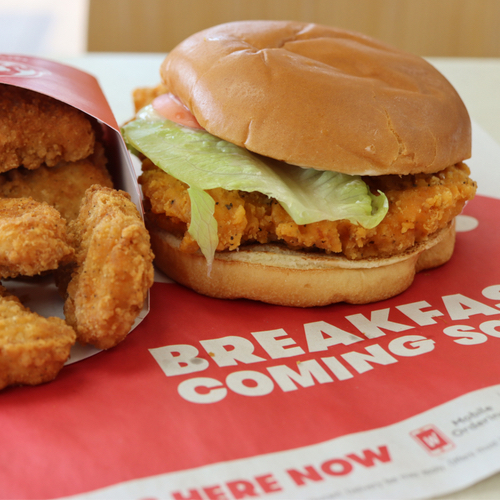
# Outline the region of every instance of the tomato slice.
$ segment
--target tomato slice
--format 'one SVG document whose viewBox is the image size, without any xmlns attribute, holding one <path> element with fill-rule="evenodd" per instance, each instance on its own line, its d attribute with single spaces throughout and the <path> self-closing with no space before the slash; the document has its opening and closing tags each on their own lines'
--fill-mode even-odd
<svg viewBox="0 0 500 500">
<path fill-rule="evenodd" d="M 167 94 L 163 94 L 155 98 L 152 103 L 153 107 L 160 115 L 169 120 L 188 127 L 202 129 L 202 128 L 192 113 L 182 104 L 178 98 L 168 92 Z"/>
</svg>

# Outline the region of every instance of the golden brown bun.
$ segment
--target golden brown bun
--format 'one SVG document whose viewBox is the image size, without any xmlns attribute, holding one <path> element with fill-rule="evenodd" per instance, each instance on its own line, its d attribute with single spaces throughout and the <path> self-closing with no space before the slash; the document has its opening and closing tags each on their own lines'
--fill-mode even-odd
<svg viewBox="0 0 500 500">
<path fill-rule="evenodd" d="M 470 157 L 471 143 L 471 128 L 469 115 L 457 92 L 437 70 L 423 59 L 360 34 L 321 25 L 281 21 L 243 21 L 216 26 L 191 36 L 174 49 L 163 62 L 161 74 L 167 90 L 178 96 L 210 133 L 257 153 L 297 165 L 360 175 L 401 174 L 437 171 Z"/>
<path fill-rule="evenodd" d="M 191 254 L 180 252 L 178 248 L 180 240 L 171 234 L 148 223 L 156 265 L 172 279 L 202 294 L 218 298 L 231 299 L 245 298 L 285 306 L 307 307 L 327 305 L 338 302 L 345 302 L 358 304 L 374 302 L 392 297 L 406 290 L 412 283 L 416 272 L 443 264 L 451 258 L 454 249 L 455 235 L 454 225 L 449 226 L 437 234 L 428 242 L 400 256 L 384 259 L 353 261 L 340 256 L 328 255 L 313 255 L 285 249 L 276 245 L 257 245 L 250 247 L 242 247 L 239 251 L 216 253 L 210 276 L 207 275 L 207 263 L 201 253 Z"/>
</svg>

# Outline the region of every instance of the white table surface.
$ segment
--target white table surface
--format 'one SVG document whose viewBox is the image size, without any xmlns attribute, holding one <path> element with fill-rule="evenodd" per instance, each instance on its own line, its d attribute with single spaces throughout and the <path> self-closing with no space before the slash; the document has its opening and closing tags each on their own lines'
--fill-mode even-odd
<svg viewBox="0 0 500 500">
<path fill-rule="evenodd" d="M 479 126 L 479 133 L 473 129 L 473 140 L 472 177 L 479 182 L 478 193 L 489 196 L 500 197 L 500 59 L 444 58 L 429 58 L 428 60 L 442 72 L 455 87 L 461 96 L 475 125 Z M 123 123 L 133 116 L 133 109 L 131 93 L 134 88 L 144 86 L 153 86 L 160 82 L 159 67 L 165 54 L 90 53 L 79 57 L 58 59 L 60 61 L 91 73 L 98 79 L 119 124 Z M 500 473 L 463 490 L 440 498 L 462 500 L 500 500 Z"/>
</svg>

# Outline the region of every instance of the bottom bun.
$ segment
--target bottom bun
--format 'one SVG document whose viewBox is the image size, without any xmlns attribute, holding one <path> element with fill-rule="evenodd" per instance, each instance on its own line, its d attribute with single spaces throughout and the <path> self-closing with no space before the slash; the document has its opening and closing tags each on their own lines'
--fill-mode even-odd
<svg viewBox="0 0 500 500">
<path fill-rule="evenodd" d="M 241 248 L 237 251 L 216 253 L 210 275 L 208 275 L 207 263 L 201 253 L 190 254 L 179 251 L 180 239 L 165 231 L 148 223 L 156 265 L 173 280 L 202 294 L 213 297 L 227 299 L 245 298 L 278 305 L 301 307 L 321 306 L 339 302 L 361 304 L 384 300 L 405 291 L 412 283 L 416 272 L 435 267 L 447 262 L 453 254 L 455 239 L 454 223 L 442 230 L 426 242 L 401 255 L 389 258 L 353 261 L 337 255 L 322 255 L 290 250 L 278 245 L 254 245 Z"/>
</svg>

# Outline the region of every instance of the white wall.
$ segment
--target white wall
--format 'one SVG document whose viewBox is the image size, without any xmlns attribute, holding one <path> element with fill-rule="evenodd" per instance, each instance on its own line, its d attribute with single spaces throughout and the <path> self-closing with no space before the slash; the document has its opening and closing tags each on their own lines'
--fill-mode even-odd
<svg viewBox="0 0 500 500">
<path fill-rule="evenodd" d="M 10 53 L 41 56 L 73 56 L 86 52 L 87 42 L 88 0 L 0 0 L 0 53 Z"/>
</svg>

